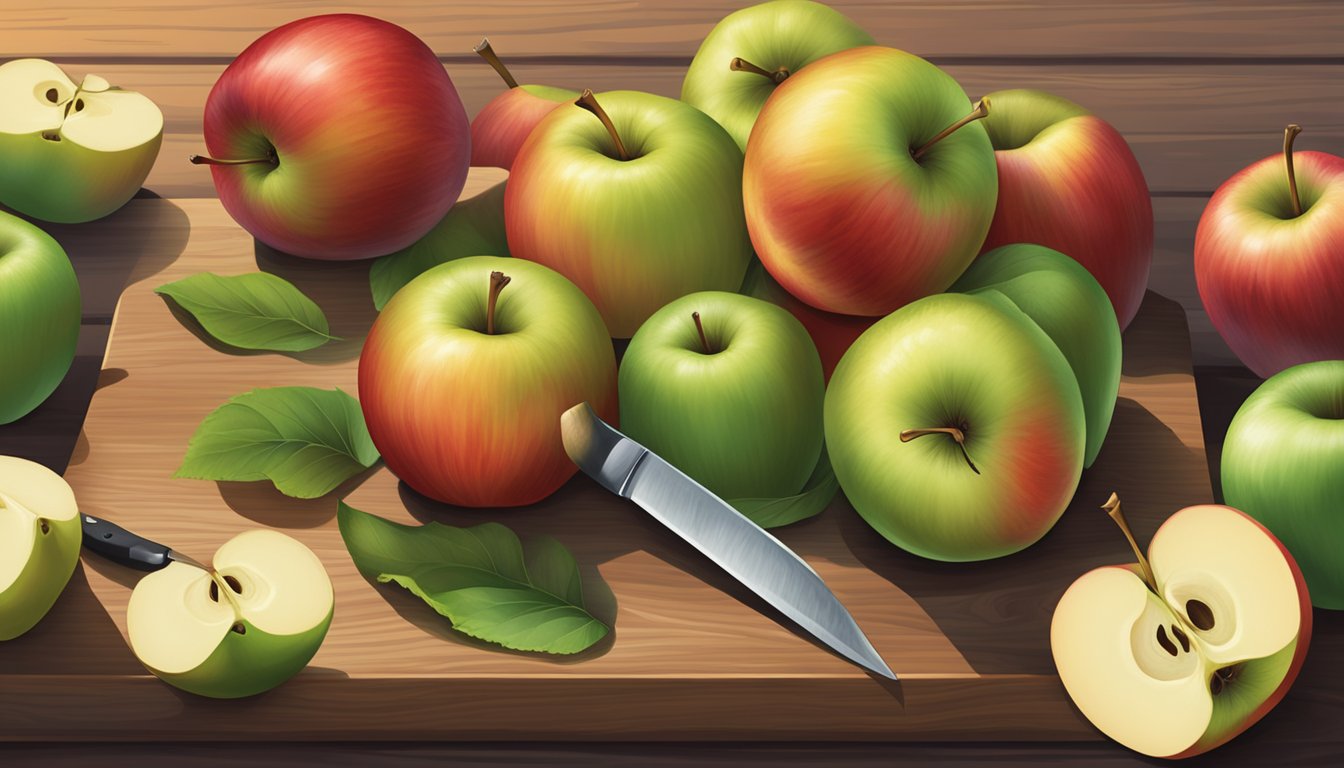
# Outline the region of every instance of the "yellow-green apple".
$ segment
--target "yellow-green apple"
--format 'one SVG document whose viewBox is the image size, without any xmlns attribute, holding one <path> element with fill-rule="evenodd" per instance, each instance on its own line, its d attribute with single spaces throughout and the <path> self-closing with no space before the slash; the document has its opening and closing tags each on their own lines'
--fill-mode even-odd
<svg viewBox="0 0 1344 768">
<path fill-rule="evenodd" d="M 1344 358 L 1344 205 L 1344 158 L 1319 151 L 1293 153 L 1292 143 L 1300 128 L 1291 124 L 1286 132 L 1283 155 L 1268 157 L 1242 170 L 1219 187 L 1202 213 L 1195 240 L 1194 267 L 1200 295 L 1211 321 L 1231 350 L 1256 374 L 1266 378 L 1290 366 L 1311 361 Z"/>
<path fill-rule="evenodd" d="M 385 21 L 355 14 L 332 14 L 301 19 L 272 30 L 253 42 L 228 66 L 210 92 L 204 114 L 204 138 L 210 157 L 193 156 L 192 162 L 209 164 L 220 200 L 233 218 L 257 239 L 281 251 L 309 258 L 339 260 L 379 257 L 412 244 L 432 228 L 453 205 L 464 184 L 470 160 L 470 128 L 455 87 L 433 51 L 407 30 Z"/>
<path fill-rule="evenodd" d="M 723 499 L 778 498 L 798 493 L 818 462 L 823 442 L 822 409 L 825 390 L 819 356 L 802 324 L 785 310 L 761 299 L 714 291 L 694 293 L 673 301 L 653 314 L 632 338 L 618 370 L 621 429 Z"/>
<path fill-rule="evenodd" d="M 216 550 L 211 571 L 177 561 L 142 578 L 134 588 L 127 609 L 127 628 L 132 651 L 147 669 L 167 683 L 192 693 L 213 698 L 236 698 L 254 695 L 274 688 L 300 672 L 319 649 L 330 625 L 334 609 L 333 588 L 321 560 L 304 544 L 276 530 L 256 529 L 240 533 Z"/>
<path fill-rule="evenodd" d="M 559 415 L 577 403 L 587 401 L 605 421 L 617 419 L 616 364 L 610 337 L 598 311 L 580 289 L 549 268 L 517 259 L 476 256 L 454 260 L 426 271 L 402 288 L 385 306 L 366 339 L 359 365 L 359 398 L 372 440 L 392 472 L 417 492 L 443 502 L 465 506 L 514 506 L 535 503 L 558 489 L 577 469 L 563 451 Z"/>
<path fill-rule="evenodd" d="M 953 286 L 953 290 L 973 294 L 996 293 L 1005 297 L 1040 327 L 1062 352 L 1077 380 L 1082 397 L 1086 426 L 1086 445 L 1083 467 L 1090 467 L 1098 454 L 1108 430 L 1115 406 L 1121 374 L 1122 346 L 1120 329 L 1105 292 L 1087 270 L 1065 255 L 1046 247 L 1032 244 L 1016 244 L 1001 247 L 979 256 Z"/>
<path fill-rule="evenodd" d="M 825 312 L 806 304 L 790 294 L 771 277 L 758 260 L 752 261 L 739 293 L 770 302 L 788 310 L 806 329 L 820 356 L 824 378 L 828 381 L 842 356 L 859 336 L 875 322 L 877 318 L 847 315 Z"/>
<path fill-rule="evenodd" d="M 64 250 L 52 237 L 34 225 L 10 214 L 0 212 L 0 425 L 12 422 L 28 414 L 48 397 L 62 381 L 74 358 L 81 321 L 81 293 L 74 270 Z"/>
<path fill-rule="evenodd" d="M 830 459 L 841 488 L 860 515 L 889 541 L 914 554 L 943 561 L 983 560 L 1017 552 L 1041 538 L 1056 522 L 1073 496 L 1081 474 L 1086 432 L 1082 399 L 1076 379 L 1062 353 L 1041 328 L 1004 296 L 988 292 L 977 295 L 942 294 L 919 299 L 875 323 L 848 350 L 831 378 L 825 398 L 825 438 Z"/>
<path fill-rule="evenodd" d="M 1263 383 L 1241 406 L 1228 428 L 1221 458 L 1221 481 L 1225 501 L 1247 513 L 1268 527 L 1293 553 L 1306 578 L 1315 605 L 1335 610 L 1344 609 L 1344 529 L 1339 520 L 1339 500 L 1344 497 L 1344 360 L 1307 362 L 1281 371 Z"/>
<path fill-rule="evenodd" d="M 1292 554 L 1262 525 L 1238 510 L 1222 505 L 1195 505 L 1176 512 L 1155 532 L 1145 559 L 1121 514 L 1118 498 L 1113 494 L 1104 507 L 1121 526 L 1137 557 L 1138 563 L 1098 567 L 1080 577 L 1065 591 L 1054 611 L 1050 633 L 1051 649 L 1060 678 L 1074 703 L 1099 730 L 1130 749 L 1155 757 L 1182 758 L 1200 754 L 1221 745 L 1253 725 L 1283 698 L 1299 672 L 1311 638 L 1312 616 L 1308 590 Z"/>
<path fill-rule="evenodd" d="M 1107 122 L 1072 101 L 1039 90 L 1015 89 L 990 93 L 995 110 L 983 123 L 995 150 L 998 172 L 998 200 L 993 222 L 983 246 L 984 251 L 1015 243 L 1038 243 L 1064 253 L 1085 266 L 1107 292 L 1122 330 L 1132 321 L 1144 297 L 1153 253 L 1153 213 L 1147 185 L 1138 163 L 1122 135 Z"/>
<path fill-rule="evenodd" d="M 81 543 L 81 526 L 75 495 L 63 478 L 43 465 L 18 457 L 0 456 L 0 641 L 12 639 L 28 631 L 46 615 L 68 582 L 78 562 Z"/>
<path fill-rule="evenodd" d="M 494 68 L 506 84 L 507 90 L 490 101 L 471 121 L 471 165 L 510 168 L 521 146 L 535 126 L 556 107 L 573 102 L 579 96 L 579 92 L 543 85 L 519 85 L 512 74 L 494 52 L 488 39 L 484 39 L 474 50 Z"/>
<path fill-rule="evenodd" d="M 682 100 L 706 113 L 724 127 L 744 152 L 754 123 L 760 110 L 778 85 L 805 66 L 829 54 L 855 47 L 875 44 L 872 37 L 850 19 L 826 5 L 808 0 L 773 0 L 731 12 L 715 26 L 701 44 L 685 76 L 681 96 Z"/>
<path fill-rule="evenodd" d="M 613 337 L 629 338 L 652 313 L 674 299 L 699 290 L 734 291 L 741 285 L 751 254 L 742 205 L 742 154 L 727 133 L 707 115 L 679 101 L 640 92 L 618 91 L 595 97 L 587 91 L 575 105 L 553 110 L 527 138 L 512 167 L 505 200 L 507 238 L 513 255 L 551 267 L 578 285 L 595 303 Z"/>
<path fill-rule="evenodd" d="M 16 59 L 0 66 L 0 203 L 34 218 L 54 222 L 75 223 L 98 219 L 118 209 L 133 197 L 149 174 L 161 147 L 163 115 L 152 101 L 140 93 L 116 88 L 99 75 L 87 74 L 78 85 L 55 63 L 38 59 Z"/>
<path fill-rule="evenodd" d="M 978 253 L 993 215 L 997 189 L 993 151 L 983 128 L 972 121 L 987 114 L 988 101 L 973 107 L 953 78 L 921 58 L 890 48 L 871 46 L 840 51 L 813 63 L 783 82 L 762 108 L 746 148 L 743 194 L 751 240 L 766 269 L 791 294 L 819 309 L 848 315 L 884 315 L 912 301 L 947 289 Z"/>
</svg>

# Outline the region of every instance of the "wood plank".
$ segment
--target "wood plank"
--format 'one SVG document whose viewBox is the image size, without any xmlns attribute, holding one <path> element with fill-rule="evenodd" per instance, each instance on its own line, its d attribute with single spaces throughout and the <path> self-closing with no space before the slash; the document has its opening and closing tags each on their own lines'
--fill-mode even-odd
<svg viewBox="0 0 1344 768">
<path fill-rule="evenodd" d="M 745 3 L 716 0 L 677 2 L 593 0 L 577 3 L 501 0 L 486 4 L 441 3 L 436 0 L 394 0 L 380 4 L 300 1 L 280 4 L 254 0 L 223 4 L 209 0 L 132 0 L 113 7 L 94 0 L 10 0 L 0 11 L 0 28 L 8 31 L 4 55 L 63 56 L 119 55 L 138 59 L 197 56 L 232 57 L 263 32 L 294 19 L 323 12 L 364 11 L 407 26 L 441 54 L 466 56 L 482 35 L 490 35 L 508 55 L 562 56 L 566 55 L 667 56 L 688 60 L 717 19 Z M 1219 56 L 1241 61 L 1251 57 L 1339 57 L 1344 54 L 1344 17 L 1331 2 L 1306 0 L 1272 4 L 1247 0 L 1213 3 L 1194 3 L 1166 0 L 1118 3 L 1107 0 L 1026 1 L 1007 4 L 968 0 L 835 0 L 832 4 L 858 22 L 880 42 L 929 55 L 950 56 Z"/>
</svg>

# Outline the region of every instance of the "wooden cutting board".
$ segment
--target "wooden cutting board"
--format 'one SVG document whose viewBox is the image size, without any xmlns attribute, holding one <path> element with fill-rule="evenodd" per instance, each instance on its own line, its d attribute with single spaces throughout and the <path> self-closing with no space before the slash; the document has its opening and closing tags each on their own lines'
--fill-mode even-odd
<svg viewBox="0 0 1344 768">
<path fill-rule="evenodd" d="M 777 532 L 831 585 L 902 681 L 893 685 L 869 676 L 800 634 L 788 622 L 630 504 L 605 493 L 581 475 L 535 508 L 487 511 L 452 508 L 425 500 L 380 467 L 318 501 L 287 499 L 266 483 L 217 483 L 172 478 L 200 419 L 231 396 L 260 386 L 303 385 L 356 391 L 357 354 L 375 314 L 368 292 L 367 263 L 326 264 L 285 257 L 257 244 L 212 200 L 137 199 L 136 217 L 177 228 L 173 233 L 112 229 L 118 235 L 100 244 L 112 272 L 133 276 L 117 308 L 100 381 L 67 474 L 84 510 L 205 560 L 228 538 L 251 527 L 275 527 L 305 542 L 323 560 L 336 589 L 335 617 L 325 643 L 306 671 L 279 689 L 244 701 L 213 701 L 177 691 L 144 672 L 125 642 L 125 608 L 139 574 L 88 555 L 54 610 L 34 631 L 0 648 L 0 740 L 225 740 L 240 732 L 252 739 L 677 740 L 733 739 L 1075 740 L 1100 738 L 1069 703 L 1049 661 L 1048 626 L 1053 605 L 1072 579 L 1094 565 L 1126 560 L 1128 548 L 1098 505 L 1116 489 L 1143 541 L 1175 508 L 1211 499 L 1184 314 L 1178 305 L 1151 292 L 1125 339 L 1125 375 L 1109 439 L 1063 519 L 1044 540 L 1023 553 L 987 563 L 954 565 L 920 560 L 885 543 L 840 498 L 822 516 Z M 577 658 L 549 658 L 505 651 L 455 634 L 447 621 L 399 587 L 373 584 L 358 574 L 341 542 L 334 515 L 341 493 L 358 508 L 404 522 L 435 520 L 459 526 L 499 520 L 525 536 L 544 533 L 559 539 L 577 556 L 591 588 L 600 572 L 611 594 L 593 588 L 599 612 L 616 621 L 613 635 Z M 300 355 L 240 353 L 209 343 L 152 289 L 202 270 L 234 275 L 259 269 L 288 278 L 322 306 L 343 341 Z M 474 171 L 465 194 L 476 194 L 502 178 L 502 172 Z"/>
</svg>

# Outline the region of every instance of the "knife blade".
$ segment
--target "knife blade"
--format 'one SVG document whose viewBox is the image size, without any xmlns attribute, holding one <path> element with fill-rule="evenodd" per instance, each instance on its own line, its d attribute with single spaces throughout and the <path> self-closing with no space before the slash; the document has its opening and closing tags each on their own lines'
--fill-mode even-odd
<svg viewBox="0 0 1344 768">
<path fill-rule="evenodd" d="M 209 567 L 168 547 L 133 533 L 113 523 L 85 514 L 81 514 L 84 547 L 116 563 L 143 571 L 156 571 L 164 568 L 174 561 L 209 571 Z"/>
<path fill-rule="evenodd" d="M 855 664 L 890 679 L 897 679 L 846 609 L 817 574 L 806 562 L 772 535 L 659 456 L 602 421 L 587 403 L 582 403 L 561 414 L 561 430 L 565 451 L 580 469 L 609 491 L 631 500 L 825 645 Z"/>
</svg>

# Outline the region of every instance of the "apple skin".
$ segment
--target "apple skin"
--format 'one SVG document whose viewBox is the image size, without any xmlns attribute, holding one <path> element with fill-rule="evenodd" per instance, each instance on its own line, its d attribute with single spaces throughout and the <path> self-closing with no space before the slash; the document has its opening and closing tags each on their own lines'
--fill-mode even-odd
<svg viewBox="0 0 1344 768">
<path fill-rule="evenodd" d="M 534 130 L 518 153 L 506 187 L 505 212 L 507 240 L 513 256 L 547 265 L 578 285 L 594 302 L 614 338 L 630 338 L 647 318 L 671 300 L 701 290 L 735 291 L 741 284 L 752 252 L 742 209 L 742 155 L 727 133 L 709 117 L 682 102 L 641 92 L 619 91 L 596 95 L 633 159 L 619 161 L 612 139 L 596 116 L 572 104 L 555 110 Z"/>
<path fill-rule="evenodd" d="M 1216 330 L 1241 361 L 1259 376 L 1267 378 L 1290 366 L 1315 360 L 1344 359 L 1344 296 L 1339 289 L 1344 283 L 1344 158 L 1320 152 L 1305 151 L 1292 154 L 1303 214 L 1293 218 L 1283 155 L 1265 158 L 1234 175 L 1216 190 L 1200 219 L 1195 240 L 1194 266 L 1200 297 Z"/>
<path fill-rule="evenodd" d="M 1333 610 L 1344 609 L 1344 562 L 1339 555 L 1344 545 L 1344 531 L 1338 523 L 1338 505 L 1344 491 L 1344 378 L 1344 359 L 1306 363 L 1288 368 L 1268 379 L 1243 403 L 1230 424 L 1224 442 L 1221 464 L 1221 480 L 1225 500 L 1261 522 L 1293 553 L 1306 578 L 1314 605 Z"/>
<path fill-rule="evenodd" d="M 650 316 L 631 340 L 618 371 L 622 430 L 723 499 L 774 498 L 797 494 L 816 466 L 823 444 L 822 408 L 825 390 L 820 359 L 803 326 L 784 309 L 762 300 L 726 292 L 699 292 L 677 299 Z M 705 354 L 691 313 L 698 312 L 713 354 Z"/>
<path fill-rule="evenodd" d="M 61 477 L 43 465 L 18 457 L 0 456 L 0 506 L 16 502 L 38 516 L 33 522 L 34 548 L 26 564 L 10 584 L 0 586 L 0 642 L 13 639 L 27 632 L 47 614 L 65 588 L 78 563 L 82 540 L 82 528 L 73 491 Z M 43 533 L 40 520 L 46 520 L 48 530 Z"/>
<path fill-rule="evenodd" d="M 951 77 L 919 57 L 894 49 L 872 46 L 849 49 L 823 58 L 782 82 L 761 111 L 747 147 L 743 177 L 743 196 L 752 243 L 765 268 L 790 293 L 813 307 L 838 314 L 881 316 L 917 299 L 947 289 L 978 253 L 992 219 L 997 189 L 993 149 L 979 122 L 966 125 L 931 147 L 919 162 L 911 153 L 973 110 L 965 94 Z"/>
<path fill-rule="evenodd" d="M 343 260 L 378 257 L 413 244 L 443 218 L 463 189 L 470 159 L 470 132 L 465 110 L 449 77 L 433 52 L 410 32 L 384 21 L 349 13 L 304 18 L 270 31 L 252 43 L 227 68 L 211 90 L 204 112 L 204 137 L 210 156 L 223 159 L 262 157 L 273 151 L 278 162 L 210 167 L 222 205 L 241 226 L 264 243 L 289 254 L 316 259 Z"/>
<path fill-rule="evenodd" d="M 475 507 L 519 506 L 534 503 L 553 493 L 578 470 L 562 449 L 559 415 L 577 403 L 588 401 L 601 418 L 615 424 L 618 414 L 616 362 L 610 337 L 595 307 L 576 286 L 546 267 L 517 259 L 476 256 L 454 260 L 426 271 L 397 292 L 385 306 L 366 339 L 359 365 L 359 398 L 372 439 L 390 470 L 417 492 L 446 503 Z M 490 272 L 500 271 L 512 278 L 498 298 L 495 336 L 484 334 Z"/>
<path fill-rule="evenodd" d="M 552 111 L 563 104 L 572 103 L 579 97 L 579 93 L 565 89 L 539 85 L 520 85 L 507 90 L 490 101 L 471 121 L 471 165 L 511 168 L 518 151 L 532 130 Z"/>
<path fill-rule="evenodd" d="M 916 555 L 943 561 L 984 560 L 1014 553 L 1037 541 L 1053 526 L 1071 499 L 1080 479 L 1085 443 L 1084 411 L 1078 384 L 1062 353 L 1038 326 L 1003 296 L 944 294 L 919 299 L 875 323 L 846 352 L 830 381 L 825 398 L 825 433 L 827 449 L 840 486 L 858 513 L 889 541 Z M 903 443 L 898 436 L 905 429 L 956 427 L 964 431 L 966 451 L 980 472 L 975 474 L 950 436 L 928 435 Z"/>
<path fill-rule="evenodd" d="M 73 268 L 62 247 L 44 231 L 20 218 L 0 211 L 0 283 L 4 297 L 0 304 L 0 424 L 10 423 L 28 414 L 49 397 L 61 382 L 73 362 L 82 316 L 80 288 Z"/>
<path fill-rule="evenodd" d="M 983 122 L 996 151 L 999 186 L 997 207 L 982 252 L 1015 243 L 1039 243 L 1068 255 L 1088 269 L 1109 296 L 1122 331 L 1135 318 L 1145 293 L 1153 254 L 1153 216 L 1150 196 L 1141 168 L 1122 135 L 1108 123 L 1067 99 L 1037 90 L 1013 89 L 988 94 L 994 108 Z"/>
<path fill-rule="evenodd" d="M 809 0 L 773 0 L 735 11 L 724 17 L 702 42 L 688 69 L 682 87 L 681 100 L 701 110 L 721 124 L 744 152 L 758 113 L 777 86 L 773 80 L 756 73 L 733 71 L 729 63 L 739 57 L 769 72 L 785 69 L 792 74 L 811 63 L 832 53 L 859 46 L 874 45 L 874 39 L 850 19 L 828 6 Z"/>
</svg>

